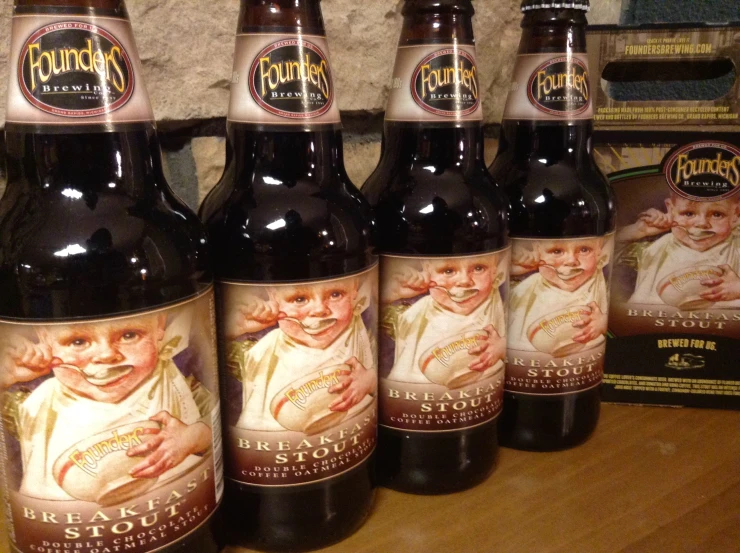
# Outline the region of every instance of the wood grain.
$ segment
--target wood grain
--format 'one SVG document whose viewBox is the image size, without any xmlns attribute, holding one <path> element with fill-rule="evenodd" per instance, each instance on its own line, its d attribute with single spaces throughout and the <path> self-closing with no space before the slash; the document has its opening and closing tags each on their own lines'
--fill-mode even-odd
<svg viewBox="0 0 740 553">
<path fill-rule="evenodd" d="M 538 454 L 502 449 L 497 470 L 486 483 L 468 492 L 440 497 L 415 497 L 381 489 L 377 494 L 374 511 L 362 530 L 342 543 L 321 551 L 329 553 L 740 553 L 740 412 L 604 405 L 600 426 L 589 443 L 568 452 Z M 226 553 L 248 553 L 245 549 L 229 548 Z"/>
</svg>

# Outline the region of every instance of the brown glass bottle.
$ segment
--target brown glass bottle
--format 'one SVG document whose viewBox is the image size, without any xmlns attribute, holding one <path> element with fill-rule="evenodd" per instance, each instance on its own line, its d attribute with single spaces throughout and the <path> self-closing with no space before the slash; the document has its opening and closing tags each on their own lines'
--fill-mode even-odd
<svg viewBox="0 0 740 553">
<path fill-rule="evenodd" d="M 546 2 L 525 1 L 517 72 L 502 126 L 499 151 L 491 170 L 495 179 L 504 188 L 510 203 L 509 221 L 512 239 L 538 240 L 607 236 L 615 229 L 615 210 L 611 188 L 592 158 L 591 141 L 593 129 L 591 100 L 586 53 L 587 0 L 567 7 L 555 7 Z M 507 365 L 507 385 L 504 410 L 500 428 L 502 445 L 529 450 L 557 450 L 579 445 L 591 435 L 598 422 L 600 407 L 599 376 L 586 390 L 567 393 L 551 388 L 535 394 L 511 389 Z M 549 86 L 545 80 L 563 73 L 577 76 L 562 81 L 565 88 L 555 91 L 546 88 L 543 96 L 538 96 L 538 86 Z M 510 325 L 510 364 L 516 356 L 512 349 L 513 333 Z M 550 310 L 554 311 L 562 306 L 552 305 Z"/>
<path fill-rule="evenodd" d="M 461 387 L 421 373 L 426 345 L 442 340 L 458 345 L 466 330 L 493 338 L 494 332 L 480 331 L 493 321 L 475 314 L 487 306 L 458 309 L 439 294 L 443 283 L 428 271 L 461 276 L 473 263 L 472 271 L 487 272 L 500 258 L 499 270 L 508 275 L 505 259 L 508 244 L 505 202 L 486 169 L 472 19 L 474 12 L 471 0 L 406 0 L 403 11 L 404 22 L 383 135 L 382 160 L 362 190 L 374 209 L 381 262 L 381 329 L 381 347 L 381 414 L 377 466 L 380 484 L 404 492 L 422 494 L 452 493 L 481 483 L 493 470 L 498 450 L 497 423 L 503 386 L 503 368 L 499 380 L 480 374 L 480 388 L 476 383 Z M 453 397 L 459 400 L 461 393 L 475 404 L 491 407 L 482 417 L 470 423 L 454 423 L 444 403 Z M 417 272 L 423 285 L 409 294 L 393 295 L 387 283 L 405 271 Z M 498 286 L 489 281 L 490 298 L 496 297 L 500 322 L 497 329 L 504 336 L 503 305 Z M 427 425 L 416 428 L 400 413 L 405 409 Z M 472 286 L 472 282 L 447 281 L 452 292 Z M 399 398 L 433 398 L 430 403 L 398 403 Z M 492 393 L 487 405 L 476 390 L 484 388 Z M 463 379 L 478 377 L 464 366 Z M 426 326 L 407 332 L 401 328 L 413 328 L 417 321 Z M 450 401 L 464 413 L 471 407 Z M 432 425 L 444 421 L 444 432 Z M 501 286 L 505 287 L 509 278 L 503 275 Z M 490 266 L 475 265 L 479 259 Z"/>
<path fill-rule="evenodd" d="M 324 354 L 309 346 L 313 339 L 291 323 L 278 321 L 277 309 L 262 333 L 248 334 L 256 349 L 269 342 L 271 352 L 254 358 L 243 352 L 235 366 L 229 352 L 246 341 L 231 341 L 229 321 L 233 318 L 238 295 L 257 293 L 267 285 L 271 290 L 302 289 L 298 302 L 312 303 L 312 291 L 328 282 L 344 282 L 353 275 L 372 284 L 377 260 L 371 245 L 371 210 L 344 170 L 341 124 L 335 97 L 319 0 L 243 0 L 239 17 L 235 71 L 227 131 L 227 164 L 221 181 L 206 199 L 200 214 L 210 234 L 217 281 L 221 282 L 220 319 L 222 323 L 224 365 L 226 480 L 225 508 L 229 541 L 262 549 L 310 550 L 335 542 L 355 531 L 368 515 L 373 497 L 370 456 L 376 437 L 374 391 L 366 427 L 368 450 L 356 456 L 357 461 L 319 475 L 305 471 L 320 466 L 322 455 L 331 460 L 336 454 L 317 447 L 320 442 L 331 447 L 353 449 L 356 444 L 344 432 L 346 421 L 317 433 L 284 434 L 290 426 L 271 410 L 263 416 L 252 407 L 265 394 L 272 398 L 271 383 L 281 377 L 287 382 L 332 363 L 313 361 Z M 240 436 L 249 441 L 265 439 L 263 462 L 251 456 Z M 270 480 L 253 468 L 261 463 L 284 477 Z M 243 391 L 248 385 L 256 391 L 246 399 Z M 336 340 L 321 351 L 329 352 L 338 347 Z M 268 428 L 282 440 L 260 432 Z M 281 67 L 285 83 L 277 83 Z M 307 440 L 291 443 L 291 436 Z M 260 381 L 264 365 L 268 375 Z"/>
<path fill-rule="evenodd" d="M 8 526 L 14 528 L 12 550 L 25 553 L 39 546 L 38 542 L 92 541 L 112 547 L 118 533 L 113 531 L 116 501 L 88 503 L 83 494 L 46 482 L 47 475 L 30 473 L 35 452 L 27 454 L 23 426 L 10 430 L 13 411 L 31 391 L 28 401 L 61 377 L 57 358 L 37 374 L 16 380 L 8 367 L 20 347 L 35 347 L 35 328 L 70 328 L 93 332 L 124 316 L 135 321 L 191 302 L 214 293 L 205 230 L 195 214 L 173 194 L 163 175 L 160 146 L 142 76 L 125 5 L 122 0 L 15 0 L 10 67 L 22 66 L 20 74 L 11 70 L 6 130 L 8 186 L 0 202 L 0 318 L 2 325 L 2 363 L 5 469 L 10 492 L 34 497 L 36 507 L 72 521 L 60 529 L 29 527 L 17 516 Z M 188 530 L 164 530 L 154 543 L 146 540 L 130 545 L 132 551 L 194 551 L 214 553 L 221 549 L 216 511 L 218 491 L 213 491 L 205 504 L 193 496 L 192 508 L 201 509 Z M 46 439 L 69 438 L 69 445 L 86 437 L 84 430 L 115 407 L 113 400 L 101 399 L 102 406 L 66 387 L 65 399 L 55 404 L 55 418 L 35 418 L 36 432 L 48 432 Z M 90 409 L 69 426 L 62 422 L 72 402 L 90 402 Z M 148 511 L 148 524 L 172 519 L 161 500 L 155 500 Z M 101 398 L 128 378 L 130 368 L 123 367 L 124 377 L 111 383 L 96 380 Z M 64 339 L 80 354 L 98 344 L 79 337 Z M 92 363 L 114 363 L 124 355 L 116 346 Z M 81 512 L 93 513 L 101 510 L 96 529 L 85 528 Z M 107 53 L 114 82 L 94 70 L 93 63 L 104 63 Z M 143 528 L 141 503 L 130 513 L 131 528 Z M 135 343 L 144 333 L 134 329 L 117 338 L 119 342 Z M 39 359 L 21 361 L 21 368 L 39 370 Z M 133 506 L 145 493 L 126 495 L 126 506 Z M 211 462 L 207 483 L 213 487 L 214 463 L 204 456 L 202 462 Z M 167 370 L 184 367 L 181 359 L 166 362 Z M 25 452 L 22 471 L 14 462 L 21 448 Z M 153 405 L 138 418 L 144 421 L 160 407 Z M 61 63 L 60 49 L 76 50 Z M 171 479 L 168 494 L 181 482 L 179 476 Z M 177 373 L 170 381 L 184 384 L 185 378 Z M 51 56 L 56 56 L 57 72 L 51 72 Z M 218 400 L 218 384 L 210 396 Z M 119 399 L 128 402 L 135 391 Z M 29 341 L 9 339 L 20 335 Z M 129 529 L 127 522 L 116 531 Z"/>
</svg>

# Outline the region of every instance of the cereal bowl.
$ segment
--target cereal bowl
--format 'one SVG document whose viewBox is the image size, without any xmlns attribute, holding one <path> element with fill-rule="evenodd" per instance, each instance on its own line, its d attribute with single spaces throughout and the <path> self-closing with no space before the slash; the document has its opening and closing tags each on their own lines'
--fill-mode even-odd
<svg viewBox="0 0 740 553">
<path fill-rule="evenodd" d="M 53 474 L 56 481 L 61 488 L 72 497 L 84 501 L 93 502 L 105 507 L 119 504 L 141 495 L 153 487 L 157 483 L 157 478 L 133 478 L 129 473 L 135 466 L 141 463 L 144 458 L 139 456 L 131 457 L 127 455 L 127 450 L 144 443 L 156 436 L 161 430 L 159 423 L 152 421 L 142 421 L 118 427 L 82 440 L 62 454 L 54 463 Z"/>
<path fill-rule="evenodd" d="M 343 364 L 328 367 L 312 373 L 296 380 L 276 394 L 271 403 L 271 411 L 277 422 L 287 429 L 311 435 L 321 433 L 338 424 L 347 416 L 347 412 L 338 412 L 330 410 L 329 406 L 340 397 L 340 394 L 329 393 L 329 389 L 341 382 L 341 378 L 352 373 L 351 367 Z"/>
<path fill-rule="evenodd" d="M 666 304 L 682 310 L 690 311 L 709 308 L 715 303 L 699 296 L 710 289 L 700 283 L 704 281 L 723 277 L 724 273 L 720 267 L 700 265 L 673 272 L 662 280 L 658 285 L 657 290 L 660 297 Z"/>
<path fill-rule="evenodd" d="M 541 318 L 531 325 L 527 331 L 527 336 L 530 342 L 539 351 L 557 357 L 564 357 L 578 353 L 605 341 L 604 335 L 588 343 L 582 343 L 572 340 L 583 330 L 572 325 L 583 320 L 592 314 L 591 307 L 581 305 L 559 310 L 551 313 Z"/>
<path fill-rule="evenodd" d="M 479 358 L 478 356 L 470 354 L 469 350 L 480 345 L 480 342 L 488 340 L 488 333 L 484 330 L 477 330 L 455 335 L 439 341 L 423 354 L 419 362 L 421 372 L 432 382 L 453 389 L 460 388 L 475 383 L 486 375 L 491 374 L 503 368 L 503 361 L 499 360 L 494 366 L 483 372 L 471 370 L 468 366 Z"/>
</svg>

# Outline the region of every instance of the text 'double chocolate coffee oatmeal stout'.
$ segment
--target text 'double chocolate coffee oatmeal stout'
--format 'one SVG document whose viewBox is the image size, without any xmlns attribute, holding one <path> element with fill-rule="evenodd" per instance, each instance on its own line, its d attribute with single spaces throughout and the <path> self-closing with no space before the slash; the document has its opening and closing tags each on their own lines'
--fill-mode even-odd
<svg viewBox="0 0 740 553">
<path fill-rule="evenodd" d="M 371 245 L 371 208 L 347 177 L 344 167 L 340 118 L 319 0 L 242 0 L 228 122 L 227 165 L 223 178 L 206 200 L 201 213 L 211 236 L 219 293 L 224 404 L 227 527 L 232 541 L 265 549 L 311 550 L 336 541 L 354 531 L 369 513 L 372 496 L 370 461 L 377 440 L 377 260 Z"/>
<path fill-rule="evenodd" d="M 213 553 L 219 550 L 214 516 L 222 494 L 222 462 L 214 297 L 205 232 L 197 217 L 174 196 L 163 177 L 160 148 L 131 27 L 123 0 L 16 0 L 13 13 L 6 135 L 9 186 L 0 203 L 0 382 L 4 503 L 12 551 L 19 553 L 65 550 L 86 553 L 123 550 L 135 553 L 190 551 Z"/>
<path fill-rule="evenodd" d="M 559 3 L 536 0 L 523 2 L 523 33 L 502 127 L 499 153 L 490 171 L 508 195 L 511 210 L 509 218 L 512 240 L 512 283 L 510 292 L 504 415 L 501 422 L 502 444 L 516 448 L 536 450 L 553 450 L 572 447 L 586 440 L 597 426 L 600 408 L 600 386 L 603 374 L 615 222 L 615 210 L 611 189 L 593 161 L 591 147 L 593 109 L 585 35 L 588 0 Z"/>
<path fill-rule="evenodd" d="M 484 165 L 480 82 L 472 24 L 473 6 L 470 0 L 406 0 L 403 11 L 404 21 L 385 120 L 382 160 L 363 190 L 375 210 L 381 257 L 380 377 L 379 482 L 405 492 L 428 494 L 455 492 L 482 482 L 493 469 L 498 448 L 497 425 L 503 402 L 503 392 L 509 255 L 504 196 L 496 188 Z"/>
</svg>

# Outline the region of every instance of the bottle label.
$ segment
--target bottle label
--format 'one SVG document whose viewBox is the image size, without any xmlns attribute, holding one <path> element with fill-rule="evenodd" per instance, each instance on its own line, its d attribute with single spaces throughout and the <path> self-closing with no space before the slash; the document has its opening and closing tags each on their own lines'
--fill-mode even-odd
<svg viewBox="0 0 740 553">
<path fill-rule="evenodd" d="M 594 118 L 587 56 L 583 54 L 524 54 L 518 56 L 512 83 L 505 110 L 504 119 L 517 120 L 565 121 L 587 120 Z"/>
<path fill-rule="evenodd" d="M 120 548 L 137 553 L 156 551 L 181 539 L 208 521 L 220 501 L 222 490 L 219 408 L 214 296 L 212 289 L 197 298 L 168 308 L 137 315 L 102 320 L 26 324 L 0 320 L 0 382 L 2 386 L 2 446 L 8 530 L 12 543 L 21 553 L 29 553 L 59 548 L 89 553 Z"/>
<path fill-rule="evenodd" d="M 337 125 L 341 123 L 330 65 L 326 38 L 322 36 L 259 34 L 237 35 L 235 60 L 231 91 L 231 98 L 228 119 L 232 122 L 266 125 L 294 125 L 312 127 L 316 125 Z"/>
<path fill-rule="evenodd" d="M 509 269 L 509 249 L 498 252 L 465 257 L 411 257 L 383 256 L 381 261 L 380 412 L 380 424 L 389 428 L 418 432 L 446 432 L 482 425 L 496 418 L 502 411 L 504 384 L 504 359 L 506 352 L 506 303 Z"/>
<path fill-rule="evenodd" d="M 614 244 L 614 235 L 568 239 L 514 239 L 512 258 L 512 288 L 510 296 L 509 337 L 506 372 L 506 391 L 531 395 L 560 395 L 584 391 L 599 386 L 602 380 L 609 308 L 609 286 Z"/>
<path fill-rule="evenodd" d="M 226 477 L 236 481 L 257 486 L 282 487 L 312 483 L 335 477 L 356 467 L 366 461 L 375 448 L 377 425 L 377 266 L 363 274 L 316 282 L 265 285 L 225 283 L 220 284 L 223 321 L 221 326 L 224 349 L 224 387 L 231 392 L 227 402 Z"/>
<path fill-rule="evenodd" d="M 415 122 L 441 122 L 482 121 L 480 86 L 474 46 L 461 44 L 442 45 L 438 44 L 399 46 L 386 113 L 386 121 Z"/>
<path fill-rule="evenodd" d="M 129 21 L 121 18 L 92 16 L 37 14 L 13 16 L 11 44 L 10 74 L 17 76 L 9 81 L 7 123 L 42 125 L 85 125 L 148 122 L 154 119 L 148 96 L 140 78 L 142 70 Z"/>
</svg>

